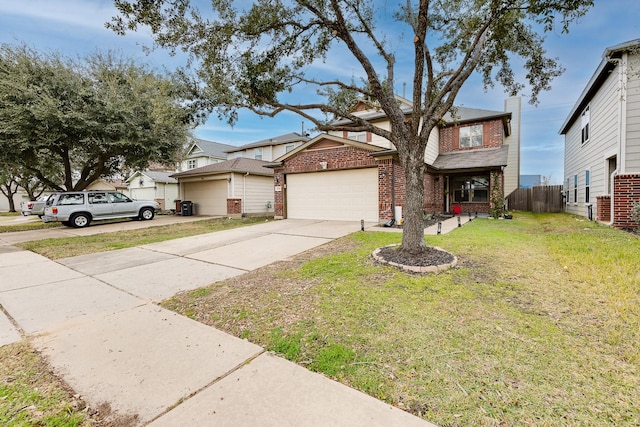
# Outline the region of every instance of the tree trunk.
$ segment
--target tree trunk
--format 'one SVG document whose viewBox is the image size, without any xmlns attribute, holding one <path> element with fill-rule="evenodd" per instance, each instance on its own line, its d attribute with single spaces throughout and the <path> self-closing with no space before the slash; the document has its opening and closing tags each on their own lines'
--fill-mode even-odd
<svg viewBox="0 0 640 427">
<path fill-rule="evenodd" d="M 9 205 L 9 212 L 16 212 L 14 198 L 13 199 L 14 196 L 17 192 L 17 185 L 15 191 L 12 188 L 11 184 L 4 184 L 2 189 L 1 191 L 4 196 L 8 199 Z"/>
<path fill-rule="evenodd" d="M 403 224 L 403 235 L 401 249 L 399 250 L 413 254 L 418 254 L 423 251 L 426 247 L 424 240 L 424 221 L 423 217 L 424 203 L 424 175 L 425 171 L 424 154 L 424 147 L 409 149 L 405 155 L 399 152 L 405 175 L 405 220 Z"/>
</svg>

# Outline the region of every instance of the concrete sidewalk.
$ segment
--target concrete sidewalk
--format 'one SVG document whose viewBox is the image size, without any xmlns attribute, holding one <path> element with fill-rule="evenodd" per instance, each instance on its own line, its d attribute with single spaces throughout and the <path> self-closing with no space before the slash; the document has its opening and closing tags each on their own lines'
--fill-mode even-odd
<svg viewBox="0 0 640 427">
<path fill-rule="evenodd" d="M 267 265 L 359 230 L 360 223 L 304 220 L 284 220 L 115 251 L 52 261 L 36 254 L 9 246 L 0 246 L 0 303 L 11 319 L 0 313 L 0 345 L 16 341 L 25 335 L 32 338 L 34 346 L 46 356 L 58 374 L 94 408 L 105 402 L 119 415 L 135 415 L 140 425 L 167 426 L 198 425 L 243 426 L 247 425 L 394 426 L 430 426 L 434 425 L 394 407 L 266 352 L 260 347 L 154 305 L 180 291 L 193 289 Z M 456 223 L 443 222 L 443 233 L 458 227 Z M 384 229 L 367 224 L 367 230 L 380 231 Z"/>
</svg>

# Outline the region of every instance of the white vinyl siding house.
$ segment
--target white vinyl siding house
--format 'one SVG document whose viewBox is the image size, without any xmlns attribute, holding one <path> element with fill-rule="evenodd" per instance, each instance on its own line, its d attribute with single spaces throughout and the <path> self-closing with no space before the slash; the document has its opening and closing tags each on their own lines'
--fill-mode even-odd
<svg viewBox="0 0 640 427">
<path fill-rule="evenodd" d="M 272 161 L 282 156 L 298 147 L 310 139 L 300 134 L 294 132 L 291 133 L 247 144 L 227 150 L 228 155 L 228 159 L 233 159 L 242 157 L 265 161 Z"/>
<path fill-rule="evenodd" d="M 238 174 L 233 174 L 232 177 L 230 198 L 242 199 L 242 214 L 273 212 L 273 179 L 266 179 L 262 176 Z"/>
<path fill-rule="evenodd" d="M 565 138 L 565 157 L 564 161 L 565 193 L 569 195 L 566 206 L 568 212 L 587 217 L 592 210 L 597 212 L 597 219 L 620 228 L 633 228 L 628 206 L 635 201 L 640 201 L 640 141 L 640 57 L 638 50 L 640 43 L 639 39 L 623 43 L 605 50 L 602 61 L 593 75 L 561 128 L 560 132 Z M 577 175 L 577 198 L 573 186 Z"/>
<path fill-rule="evenodd" d="M 617 127 L 619 106 L 616 97 L 619 85 L 617 73 L 611 73 L 603 83 L 602 87 L 591 99 L 587 106 L 581 109 L 579 116 L 568 130 L 565 136 L 565 149 L 564 172 L 570 183 L 569 193 L 570 197 L 567 204 L 567 212 L 584 216 L 588 215 L 588 203 L 584 202 L 585 198 L 585 179 L 584 172 L 587 168 L 591 171 L 590 182 L 590 191 L 592 198 L 610 193 L 605 165 L 608 158 L 616 155 L 620 131 Z M 589 120 L 589 138 L 583 143 L 584 127 L 583 115 L 588 108 Z M 577 201 L 575 197 L 574 177 L 578 175 Z"/>
<path fill-rule="evenodd" d="M 175 200 L 178 199 L 178 182 L 170 176 L 173 172 L 151 171 L 137 171 L 126 182 L 128 186 L 128 195 L 132 198 L 138 200 L 154 200 L 160 203 L 161 209 L 165 210 L 174 209 L 175 205 Z"/>
<path fill-rule="evenodd" d="M 198 168 L 217 163 L 227 160 L 227 150 L 236 148 L 234 146 L 201 139 L 193 139 L 190 142 L 186 150 L 186 156 L 179 166 L 180 171 L 192 170 Z"/>
<path fill-rule="evenodd" d="M 634 78 L 627 78 L 625 83 L 627 88 L 626 117 L 626 147 L 625 154 L 623 159 L 625 164 L 624 167 L 626 171 L 640 171 L 640 53 L 629 57 L 628 64 Z"/>
</svg>

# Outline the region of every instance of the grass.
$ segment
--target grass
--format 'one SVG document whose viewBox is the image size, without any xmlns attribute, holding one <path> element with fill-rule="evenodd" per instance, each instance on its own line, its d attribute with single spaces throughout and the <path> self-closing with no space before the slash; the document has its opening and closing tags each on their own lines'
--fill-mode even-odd
<svg viewBox="0 0 640 427">
<path fill-rule="evenodd" d="M 86 236 L 80 236 L 65 238 L 54 238 L 27 242 L 14 245 L 24 249 L 32 251 L 52 259 L 57 259 L 126 248 L 163 241 L 239 227 L 264 222 L 266 218 L 252 217 L 238 219 L 222 218 L 204 220 L 185 223 L 153 227 L 151 233 L 149 228 L 108 233 Z"/>
<path fill-rule="evenodd" d="M 26 341 L 19 343 L 0 347 L 0 405 L 0 425 L 7 426 L 53 426 L 60 427 L 87 426 L 92 424 L 86 413 L 82 411 L 84 403 L 74 398 L 68 388 L 55 377 L 37 354 Z"/>
<path fill-rule="evenodd" d="M 400 241 L 400 234 L 361 232 L 329 244 L 316 254 L 309 254 L 192 292 L 181 294 L 165 302 L 165 306 L 270 349 L 298 363 L 443 426 L 491 425 L 581 426 L 640 425 L 640 257 L 639 237 L 564 214 L 516 214 L 511 221 L 478 219 L 447 235 L 426 237 L 427 244 L 437 245 L 459 256 L 460 266 L 443 273 L 424 276 L 407 274 L 393 268 L 374 264 L 369 256 L 375 248 Z"/>
</svg>

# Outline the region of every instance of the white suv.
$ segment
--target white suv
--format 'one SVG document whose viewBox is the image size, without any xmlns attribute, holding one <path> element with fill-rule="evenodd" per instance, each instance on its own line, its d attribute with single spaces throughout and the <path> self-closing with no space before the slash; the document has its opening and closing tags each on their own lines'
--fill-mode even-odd
<svg viewBox="0 0 640 427">
<path fill-rule="evenodd" d="M 80 191 L 78 192 L 62 192 L 51 195 L 47 201 L 42 219 L 45 223 L 60 221 L 63 225 L 79 228 L 88 226 L 92 220 L 127 218 L 146 220 L 151 220 L 160 209 L 158 201 L 134 200 L 119 192 L 113 191 Z"/>
</svg>

